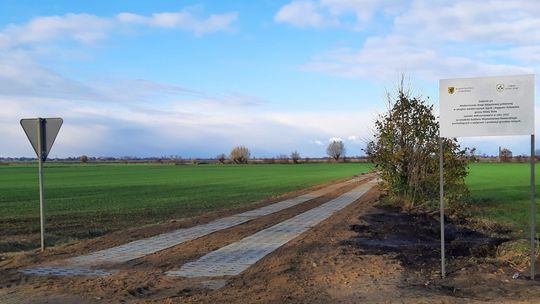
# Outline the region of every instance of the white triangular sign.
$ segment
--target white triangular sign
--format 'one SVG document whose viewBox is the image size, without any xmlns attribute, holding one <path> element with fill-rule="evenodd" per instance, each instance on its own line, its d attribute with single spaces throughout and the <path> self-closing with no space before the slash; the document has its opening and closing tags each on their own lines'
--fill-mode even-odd
<svg viewBox="0 0 540 304">
<path fill-rule="evenodd" d="M 46 118 L 45 121 L 45 131 L 46 139 L 45 144 L 46 142 L 45 158 L 47 157 L 52 147 L 61 127 L 63 123 L 63 122 L 62 118 Z"/>
<path fill-rule="evenodd" d="M 45 161 L 51 149 L 54 142 L 63 122 L 61 118 L 36 118 L 32 119 L 21 119 L 20 123 L 35 151 L 37 156 L 42 158 L 43 161 Z M 41 152 L 39 145 L 40 141 L 38 137 L 40 133 L 40 127 L 42 136 L 41 139 L 42 143 Z"/>
<path fill-rule="evenodd" d="M 21 119 L 20 123 L 28 138 L 35 152 L 39 158 L 40 154 L 38 146 L 39 145 L 38 141 L 38 137 L 39 119 Z"/>
</svg>

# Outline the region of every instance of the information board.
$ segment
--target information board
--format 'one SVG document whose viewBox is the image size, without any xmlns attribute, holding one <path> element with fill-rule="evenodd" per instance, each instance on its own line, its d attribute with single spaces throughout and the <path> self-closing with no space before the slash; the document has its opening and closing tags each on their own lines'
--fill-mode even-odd
<svg viewBox="0 0 540 304">
<path fill-rule="evenodd" d="M 490 136 L 517 135 L 529 135 L 534 134 L 534 75 L 513 76 L 451 79 L 442 79 L 439 84 L 440 116 L 440 137 Z"/>
</svg>

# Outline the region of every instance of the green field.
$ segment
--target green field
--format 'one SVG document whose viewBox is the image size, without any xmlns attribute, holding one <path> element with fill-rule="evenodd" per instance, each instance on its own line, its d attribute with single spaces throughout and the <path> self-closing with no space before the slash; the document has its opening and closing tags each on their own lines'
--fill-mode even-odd
<svg viewBox="0 0 540 304">
<path fill-rule="evenodd" d="M 201 165 L 197 166 L 153 165 L 47 165 L 45 172 L 46 206 L 48 239 L 53 243 L 63 242 L 70 238 L 76 239 L 100 235 L 112 230 L 194 215 L 214 210 L 236 207 L 291 191 L 369 171 L 370 165 L 346 163 L 342 164 L 258 165 Z M 0 171 L 0 252 L 15 249 L 27 249 L 38 245 L 35 240 L 39 233 L 39 212 L 37 166 L 1 166 Z"/>
<path fill-rule="evenodd" d="M 470 165 L 469 175 L 467 178 L 467 183 L 471 191 L 471 195 L 473 199 L 473 214 L 481 218 L 491 219 L 504 224 L 509 224 L 518 235 L 525 236 L 529 233 L 530 215 L 530 165 L 526 163 L 521 164 L 513 163 L 479 163 Z M 536 174 L 536 188 L 538 193 L 540 181 L 537 174 Z M 540 208 L 537 208 L 537 222 L 540 222 Z M 540 166 L 536 164 L 535 171 L 536 173 L 540 170 Z M 540 191 L 536 196 L 540 195 Z"/>
<path fill-rule="evenodd" d="M 369 171 L 369 164 L 342 164 L 260 165 L 201 165 L 197 166 L 153 165 L 146 164 L 136 165 L 47 165 L 45 178 L 46 190 L 47 237 L 52 244 L 100 235 L 114 230 L 200 214 L 210 211 L 236 207 L 291 191 Z M 467 182 L 470 188 L 473 201 L 472 209 L 475 216 L 509 224 L 517 234 L 527 235 L 530 217 L 529 210 L 529 164 L 472 164 Z M 37 168 L 33 166 L 0 166 L 0 252 L 38 247 L 39 229 L 39 210 L 37 180 Z"/>
</svg>

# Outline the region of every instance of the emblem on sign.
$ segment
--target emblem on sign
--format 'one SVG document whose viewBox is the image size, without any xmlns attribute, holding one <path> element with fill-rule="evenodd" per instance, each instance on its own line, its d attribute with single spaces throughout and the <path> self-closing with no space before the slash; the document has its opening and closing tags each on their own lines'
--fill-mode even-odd
<svg viewBox="0 0 540 304">
<path fill-rule="evenodd" d="M 453 94 L 455 91 L 455 87 L 448 87 L 448 92 L 449 94 Z"/>
<path fill-rule="evenodd" d="M 496 85 L 496 89 L 499 93 L 500 92 L 504 91 L 504 84 L 498 84 Z"/>
</svg>

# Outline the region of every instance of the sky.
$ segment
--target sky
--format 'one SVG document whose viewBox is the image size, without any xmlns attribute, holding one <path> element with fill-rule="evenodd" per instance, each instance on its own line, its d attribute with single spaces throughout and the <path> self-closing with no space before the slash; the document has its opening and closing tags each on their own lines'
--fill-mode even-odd
<svg viewBox="0 0 540 304">
<path fill-rule="evenodd" d="M 211 157 L 228 152 L 236 145 L 246 145 L 256 157 L 273 157 L 296 150 L 304 157 L 323 157 L 329 141 L 339 139 L 345 143 L 348 155 L 362 155 L 365 144 L 372 136 L 374 119 L 386 109 L 386 92 L 394 92 L 403 73 L 413 92 L 438 107 L 438 79 L 539 73 L 540 67 L 540 4 L 534 0 L 440 1 L 331 0 L 255 1 L 54 1 L 0 0 L 0 157 L 33 156 L 33 151 L 19 124 L 21 117 L 62 117 L 65 121 L 49 156 L 161 156 L 178 155 L 184 158 Z M 510 148 L 516 154 L 529 154 L 528 136 L 463 138 L 463 146 L 475 146 L 479 153 L 496 154 L 499 145 Z"/>
</svg>

